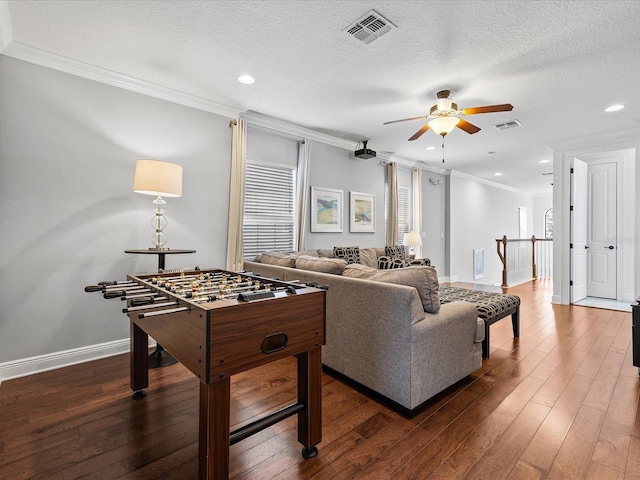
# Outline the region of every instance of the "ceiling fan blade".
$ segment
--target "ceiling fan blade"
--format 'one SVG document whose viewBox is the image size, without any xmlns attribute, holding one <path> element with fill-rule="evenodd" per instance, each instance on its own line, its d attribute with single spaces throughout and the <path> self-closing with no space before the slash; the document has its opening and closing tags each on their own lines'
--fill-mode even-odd
<svg viewBox="0 0 640 480">
<path fill-rule="evenodd" d="M 382 124 L 385 125 L 401 122 L 414 120 L 421 119 L 425 119 L 428 117 L 426 116 L 418 116 L 420 117 L 415 117 L 397 120 L 391 121 L 389 121 Z"/>
<path fill-rule="evenodd" d="M 476 133 L 481 130 L 480 128 L 468 122 L 463 119 L 460 119 L 458 124 L 456 126 L 469 134 L 473 134 Z"/>
<path fill-rule="evenodd" d="M 421 129 L 416 132 L 413 136 L 408 139 L 410 141 L 416 140 L 417 139 L 425 132 L 430 128 L 428 124 L 425 124 Z"/>
<path fill-rule="evenodd" d="M 511 111 L 514 107 L 510 104 L 501 104 L 499 105 L 495 105 L 479 107 L 466 108 L 461 110 L 459 114 L 466 115 L 477 114 L 498 112 L 507 111 Z"/>
</svg>

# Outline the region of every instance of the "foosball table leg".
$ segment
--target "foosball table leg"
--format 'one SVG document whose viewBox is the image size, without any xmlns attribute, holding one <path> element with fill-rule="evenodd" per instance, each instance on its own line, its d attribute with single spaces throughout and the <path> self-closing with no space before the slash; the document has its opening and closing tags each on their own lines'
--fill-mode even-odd
<svg viewBox="0 0 640 480">
<path fill-rule="evenodd" d="M 134 392 L 132 398 L 137 399 L 146 397 L 146 393 L 143 389 L 148 387 L 148 334 L 134 323 L 131 321 L 130 351 L 130 376 L 131 388 Z"/>
<path fill-rule="evenodd" d="M 209 384 L 200 383 L 199 442 L 199 465 L 198 480 L 228 480 L 229 472 L 229 464 L 230 442 L 229 438 L 230 426 L 230 409 L 231 405 L 230 398 L 231 391 L 230 386 L 230 378 L 227 377 Z"/>
<path fill-rule="evenodd" d="M 322 420 L 322 410 L 321 399 L 322 379 L 321 348 L 319 347 L 297 355 L 298 367 L 298 402 L 303 404 L 304 408 L 298 413 L 298 441 L 303 444 L 302 455 L 305 459 L 314 458 L 318 453 L 317 444 L 321 442 Z"/>
</svg>

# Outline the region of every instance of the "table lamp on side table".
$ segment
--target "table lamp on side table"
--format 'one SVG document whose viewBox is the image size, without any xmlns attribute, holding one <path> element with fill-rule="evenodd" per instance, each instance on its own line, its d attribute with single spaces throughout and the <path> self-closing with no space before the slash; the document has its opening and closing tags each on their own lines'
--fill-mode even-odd
<svg viewBox="0 0 640 480">
<path fill-rule="evenodd" d="M 409 233 L 405 233 L 403 237 L 403 245 L 408 246 L 410 251 L 410 258 L 413 259 L 415 258 L 415 247 L 422 246 L 422 241 L 419 233 L 415 232 L 411 232 Z"/>
<path fill-rule="evenodd" d="M 178 165 L 166 162 L 153 160 L 137 160 L 134 180 L 134 191 L 143 194 L 157 196 L 152 203 L 156 206 L 154 217 L 152 218 L 151 225 L 154 230 L 153 238 L 154 248 L 158 250 L 164 250 L 167 240 L 167 238 L 163 231 L 167 224 L 167 220 L 164 216 L 166 201 L 161 197 L 180 197 L 182 194 L 182 167 Z"/>
<path fill-rule="evenodd" d="M 182 166 L 166 162 L 154 160 L 137 160 L 134 178 L 134 192 L 156 196 L 153 202 L 156 208 L 151 223 L 154 232 L 152 239 L 153 246 L 145 250 L 126 250 L 125 253 L 142 254 L 158 254 L 158 272 L 165 269 L 165 256 L 169 254 L 194 253 L 196 250 L 171 250 L 166 247 L 167 238 L 164 232 L 167 222 L 164 216 L 166 201 L 161 197 L 180 197 L 182 193 Z M 149 355 L 149 368 L 155 368 L 170 365 L 178 361 L 157 342 L 155 351 Z"/>
</svg>

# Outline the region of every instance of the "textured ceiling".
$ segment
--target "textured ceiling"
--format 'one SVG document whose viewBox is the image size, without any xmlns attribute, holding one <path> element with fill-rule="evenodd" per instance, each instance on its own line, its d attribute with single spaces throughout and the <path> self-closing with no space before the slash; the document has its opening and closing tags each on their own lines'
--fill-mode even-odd
<svg viewBox="0 0 640 480">
<path fill-rule="evenodd" d="M 368 147 L 402 161 L 455 170 L 531 192 L 550 192 L 552 164 L 539 161 L 553 159 L 549 143 L 640 127 L 640 4 L 639 0 L 587 1 L 528 0 L 482 1 L 241 0 L 225 1 L 16 1 L 0 2 L 0 44 L 5 54 L 23 58 L 48 56 L 48 64 L 55 67 L 55 62 L 74 61 L 75 68 L 95 68 L 179 94 L 235 109 L 257 112 L 351 141 L 369 140 Z M 457 129 L 445 138 L 445 164 L 442 160 L 440 137 L 429 131 L 414 143 L 406 140 L 423 125 L 420 120 L 382 126 L 387 121 L 427 114 L 438 90 L 447 88 L 460 108 L 511 102 L 514 111 L 464 117 L 483 129 L 472 136 Z M 367 45 L 348 35 L 344 29 L 373 8 L 398 28 Z M 520 128 L 498 131 L 491 125 L 516 119 L 524 124 Z M 240 85 L 235 78 L 245 72 L 258 78 L 253 86 Z M 613 103 L 627 104 L 621 112 L 605 113 L 604 108 Z"/>
</svg>

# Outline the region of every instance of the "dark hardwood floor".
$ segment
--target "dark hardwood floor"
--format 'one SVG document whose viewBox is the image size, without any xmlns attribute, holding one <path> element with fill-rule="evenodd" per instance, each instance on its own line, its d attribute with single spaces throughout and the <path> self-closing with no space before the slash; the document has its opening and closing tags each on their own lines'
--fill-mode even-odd
<svg viewBox="0 0 640 480">
<path fill-rule="evenodd" d="M 513 339 L 509 318 L 491 326 L 491 356 L 477 372 L 429 402 L 425 410 L 411 419 L 405 418 L 328 374 L 323 374 L 323 438 L 317 458 L 302 460 L 294 416 L 231 447 L 231 479 L 301 479 L 493 479 L 623 479 L 640 478 L 640 417 L 638 413 L 639 376 L 631 357 L 631 314 L 585 307 L 551 305 L 551 281 L 541 280 L 507 290 L 522 297 L 520 339 Z M 179 364 L 151 371 L 147 398 L 131 400 L 128 354 L 4 382 L 0 386 L 0 478 L 4 480 L 35 479 L 195 479 L 197 474 L 198 380 Z M 232 429 L 295 400 L 296 367 L 291 358 L 232 377 Z"/>
</svg>

